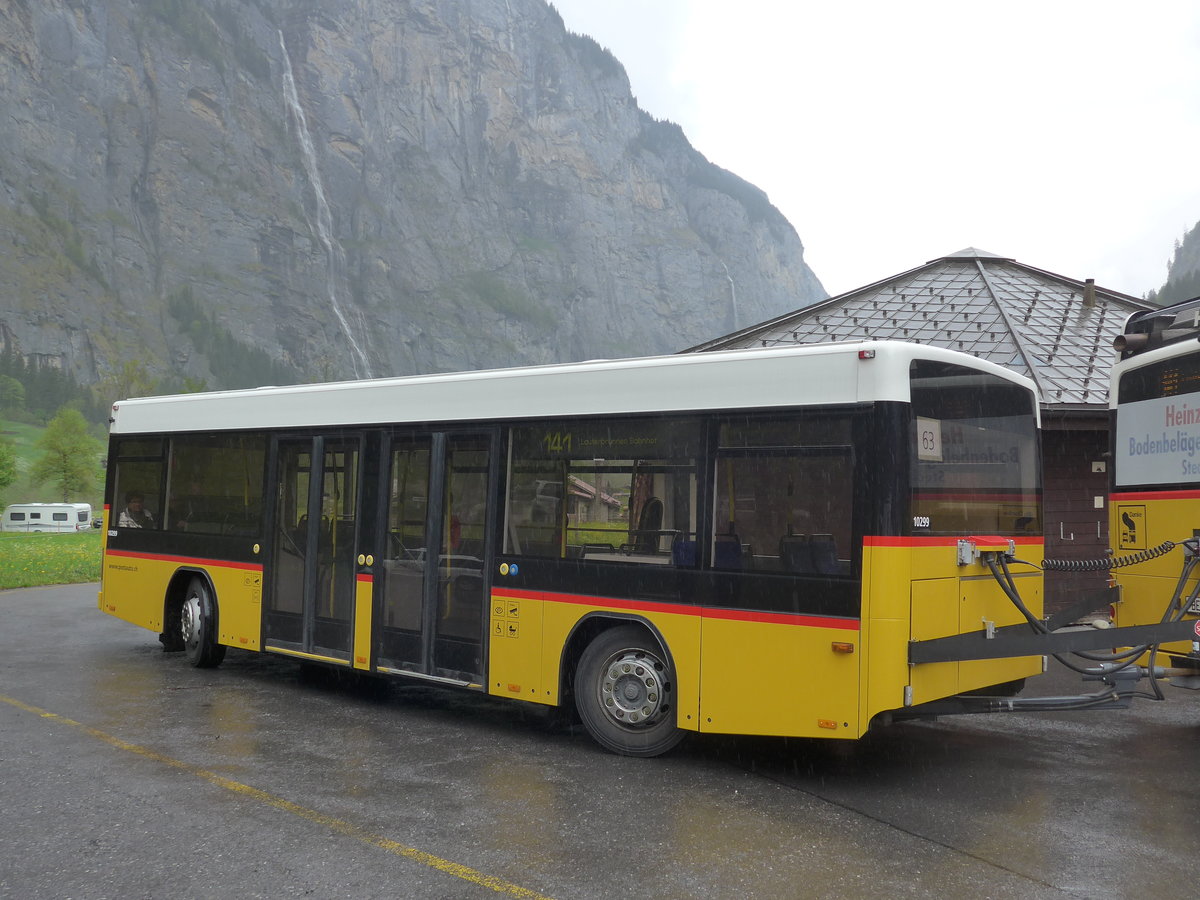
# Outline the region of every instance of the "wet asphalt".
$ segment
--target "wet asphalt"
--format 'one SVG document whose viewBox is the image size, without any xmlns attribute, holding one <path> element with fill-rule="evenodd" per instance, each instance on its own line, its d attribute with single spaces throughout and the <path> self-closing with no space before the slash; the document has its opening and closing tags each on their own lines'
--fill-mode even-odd
<svg viewBox="0 0 1200 900">
<path fill-rule="evenodd" d="M 1192 896 L 1200 880 L 1196 835 L 1200 694 L 1167 688 L 1168 700 L 1122 711 L 959 717 L 890 726 L 854 743 L 704 736 L 657 760 L 624 759 L 600 751 L 581 730 L 532 708 L 438 688 L 321 677 L 287 660 L 232 650 L 219 670 L 192 670 L 180 654 L 163 654 L 155 635 L 97 612 L 95 584 L 0 592 L 0 897 L 45 898 L 289 897 L 424 898 L 543 897 L 772 898 Z M 1045 695 L 1090 690 L 1057 666 L 1028 690 Z"/>
</svg>

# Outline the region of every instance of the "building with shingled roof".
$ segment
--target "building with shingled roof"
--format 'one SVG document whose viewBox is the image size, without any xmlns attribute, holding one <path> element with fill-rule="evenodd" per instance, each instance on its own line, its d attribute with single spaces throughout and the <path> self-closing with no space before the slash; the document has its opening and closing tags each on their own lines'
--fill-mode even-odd
<svg viewBox="0 0 1200 900">
<path fill-rule="evenodd" d="M 1130 314 L 1155 307 L 1140 299 L 1096 286 L 1092 280 L 1075 280 L 971 247 L 902 273 L 688 349 L 692 352 L 854 340 L 903 340 L 954 349 L 998 363 L 1032 379 L 1040 391 L 1043 431 L 1045 556 L 1052 558 L 1084 559 L 1101 557 L 1107 550 L 1108 376 L 1117 355 L 1112 345 Z M 1049 607 L 1062 606 L 1071 592 L 1103 585 L 1102 576 L 1047 573 L 1047 598 Z"/>
</svg>

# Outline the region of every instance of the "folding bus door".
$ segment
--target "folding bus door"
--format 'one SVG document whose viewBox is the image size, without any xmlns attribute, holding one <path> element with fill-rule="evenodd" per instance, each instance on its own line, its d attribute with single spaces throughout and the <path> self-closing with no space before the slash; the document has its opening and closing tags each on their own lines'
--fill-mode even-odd
<svg viewBox="0 0 1200 900">
<path fill-rule="evenodd" d="M 491 505 L 496 473 L 492 452 L 495 440 L 491 434 L 421 433 L 392 437 L 386 468 L 387 512 L 380 566 L 376 570 L 379 614 L 376 618 L 375 641 L 378 670 L 475 685 L 483 684 L 485 633 L 489 614 L 487 574 L 491 557 Z"/>
<path fill-rule="evenodd" d="M 359 436 L 332 435 L 276 440 L 273 523 L 265 576 L 264 648 L 291 655 L 350 665 L 353 651 L 357 548 L 361 486 L 362 441 Z"/>
</svg>

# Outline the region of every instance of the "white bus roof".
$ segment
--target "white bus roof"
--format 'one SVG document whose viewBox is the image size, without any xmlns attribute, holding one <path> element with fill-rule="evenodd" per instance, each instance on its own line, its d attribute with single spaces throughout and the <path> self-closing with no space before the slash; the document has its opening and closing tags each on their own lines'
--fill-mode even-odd
<svg viewBox="0 0 1200 900">
<path fill-rule="evenodd" d="M 382 423 L 425 423 L 553 418 L 611 414 L 670 413 L 909 400 L 909 364 L 915 359 L 955 363 L 1000 377 L 1035 391 L 1034 382 L 1000 366 L 968 355 L 928 345 L 882 341 L 878 342 L 826 343 L 767 349 L 721 351 L 392 378 L 142 398 L 114 402 L 111 424 L 112 434 L 349 426 Z M 860 358 L 860 350 L 874 353 L 871 358 Z"/>
</svg>

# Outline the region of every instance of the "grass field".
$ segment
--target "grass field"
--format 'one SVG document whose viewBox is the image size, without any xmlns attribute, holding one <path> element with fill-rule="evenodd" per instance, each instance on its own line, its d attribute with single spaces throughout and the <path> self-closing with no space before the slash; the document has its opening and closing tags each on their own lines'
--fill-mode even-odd
<svg viewBox="0 0 1200 900">
<path fill-rule="evenodd" d="M 56 584 L 96 582 L 100 580 L 102 533 L 98 528 L 89 531 L 67 534 L 38 533 L 34 534 L 0 533 L 0 590 Z"/>
<path fill-rule="evenodd" d="M 102 532 L 98 529 L 72 534 L 50 534 L 0 533 L 0 590 L 54 584 L 95 582 L 100 580 Z M 41 452 L 36 445 L 45 428 L 0 418 L 0 437 L 12 442 L 15 447 L 18 479 L 0 498 L 0 511 L 5 505 L 20 502 L 54 502 L 60 500 L 49 485 L 33 485 L 29 479 L 29 472 Z M 99 515 L 102 484 L 98 484 L 89 496 L 74 496 L 72 500 L 92 503 L 94 515 Z"/>
<path fill-rule="evenodd" d="M 0 492 L 0 509 L 9 504 L 31 502 L 58 502 L 63 500 L 50 484 L 37 485 L 30 480 L 30 472 L 36 460 L 43 454 L 37 446 L 37 442 L 45 431 L 43 427 L 0 418 L 0 439 L 11 441 L 16 452 L 17 481 L 6 490 Z M 103 472 L 98 472 L 98 478 L 92 490 L 82 495 L 70 496 L 70 502 L 90 502 L 95 510 L 99 510 L 103 486 Z"/>
</svg>

